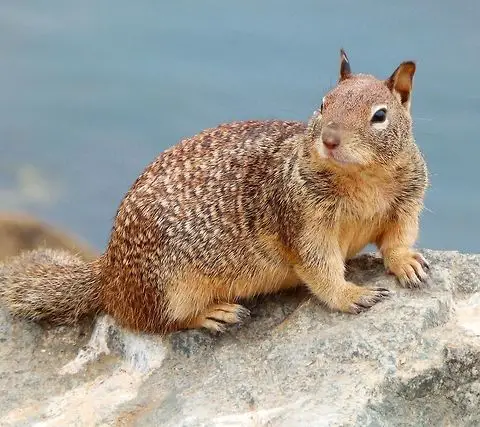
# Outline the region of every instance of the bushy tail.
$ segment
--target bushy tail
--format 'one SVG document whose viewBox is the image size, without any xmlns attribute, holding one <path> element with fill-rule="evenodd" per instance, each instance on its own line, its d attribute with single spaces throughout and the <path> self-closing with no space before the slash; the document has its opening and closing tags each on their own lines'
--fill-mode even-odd
<svg viewBox="0 0 480 427">
<path fill-rule="evenodd" d="M 47 320 L 53 323 L 68 324 L 75 323 L 81 316 L 101 311 L 100 294 L 100 267 L 98 261 L 88 262 L 83 261 L 78 257 L 65 251 L 45 249 L 26 252 L 0 265 L 0 303 L 6 307 L 12 314 L 33 320 Z"/>
</svg>

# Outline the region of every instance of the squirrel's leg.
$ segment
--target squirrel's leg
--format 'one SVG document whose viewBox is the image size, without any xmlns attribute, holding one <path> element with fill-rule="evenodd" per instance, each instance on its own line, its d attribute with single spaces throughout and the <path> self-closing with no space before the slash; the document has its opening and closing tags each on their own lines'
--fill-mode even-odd
<svg viewBox="0 0 480 427">
<path fill-rule="evenodd" d="M 384 288 L 372 288 L 362 287 L 345 280 L 344 273 L 345 268 L 344 261 L 341 251 L 337 244 L 323 240 L 322 242 L 311 242 L 305 245 L 308 249 L 302 255 L 302 263 L 295 266 L 295 271 L 299 277 L 314 294 L 330 308 L 344 312 L 357 313 L 364 311 L 368 309 L 381 300 L 389 295 L 389 290 Z"/>
<path fill-rule="evenodd" d="M 389 272 L 395 275 L 398 279 L 401 285 L 407 287 L 417 287 L 426 280 L 427 275 L 425 270 L 429 270 L 429 265 L 423 256 L 412 249 L 418 234 L 418 213 L 414 215 L 398 215 L 388 223 L 377 240 L 377 245 L 383 257 L 385 266 Z"/>
<path fill-rule="evenodd" d="M 249 315 L 249 310 L 238 304 L 222 303 L 224 304 L 217 304 L 209 306 L 206 310 L 185 325 L 185 329 L 204 328 L 220 332 L 225 331 L 227 325 L 241 322 L 246 317 Z"/>
</svg>

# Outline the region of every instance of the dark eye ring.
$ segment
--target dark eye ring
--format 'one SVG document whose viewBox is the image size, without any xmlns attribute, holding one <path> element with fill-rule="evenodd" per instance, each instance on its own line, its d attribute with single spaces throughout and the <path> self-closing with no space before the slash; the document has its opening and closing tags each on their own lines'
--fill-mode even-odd
<svg viewBox="0 0 480 427">
<path fill-rule="evenodd" d="M 385 122 L 387 116 L 387 112 L 386 108 L 381 108 L 375 112 L 371 119 L 371 122 L 374 123 L 381 123 Z"/>
</svg>

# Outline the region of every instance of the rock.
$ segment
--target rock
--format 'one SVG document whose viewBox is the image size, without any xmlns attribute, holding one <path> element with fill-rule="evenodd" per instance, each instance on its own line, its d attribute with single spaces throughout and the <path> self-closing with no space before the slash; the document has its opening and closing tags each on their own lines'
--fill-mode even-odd
<svg viewBox="0 0 480 427">
<path fill-rule="evenodd" d="M 8 257 L 16 255 L 21 251 L 35 249 L 41 247 L 64 249 L 74 252 L 83 258 L 89 260 L 97 256 L 96 252 L 90 248 L 86 244 L 62 231 L 58 230 L 51 226 L 24 214 L 0 213 L 0 262 Z"/>
<path fill-rule="evenodd" d="M 0 398 L 1 425 L 10 426 L 127 426 L 376 426 L 441 425 L 472 426 L 480 424 L 480 255 L 424 251 L 432 266 L 430 285 L 421 291 L 400 289 L 391 276 L 385 276 L 380 259 L 368 255 L 360 256 L 349 265 L 349 276 L 361 283 L 395 289 L 394 297 L 357 316 L 329 312 L 302 290 L 256 299 L 247 303 L 252 312 L 251 319 L 219 336 L 201 331 L 179 332 L 166 337 L 139 335 L 118 328 L 109 317 L 99 317 L 94 325 L 86 322 L 74 328 L 41 326 L 10 318 L 4 312 L 0 321 L 0 387 L 4 392 Z"/>
</svg>

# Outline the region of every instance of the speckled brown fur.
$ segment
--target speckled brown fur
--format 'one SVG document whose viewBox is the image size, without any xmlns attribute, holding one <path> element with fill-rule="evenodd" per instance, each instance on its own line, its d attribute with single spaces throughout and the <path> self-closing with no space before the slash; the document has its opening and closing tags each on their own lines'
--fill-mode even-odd
<svg viewBox="0 0 480 427">
<path fill-rule="evenodd" d="M 344 262 L 369 243 L 376 243 L 384 256 L 386 267 L 397 275 L 402 285 L 417 286 L 425 277 L 426 261 L 411 249 L 418 233 L 418 219 L 427 183 L 427 171 L 422 157 L 414 142 L 409 111 L 411 87 L 415 66 L 404 62 L 386 82 L 367 75 L 353 75 L 343 50 L 339 84 L 327 94 L 321 107 L 307 123 L 279 121 L 249 121 L 224 124 L 184 140 L 161 154 L 134 183 L 119 207 L 106 253 L 94 264 L 75 263 L 75 269 L 52 263 L 41 263 L 31 254 L 4 266 L 0 272 L 1 296 L 12 312 L 34 319 L 49 318 L 54 321 L 73 322 L 81 315 L 93 311 L 105 311 L 127 328 L 163 333 L 184 328 L 204 327 L 223 331 L 225 324 L 238 322 L 247 312 L 236 300 L 304 284 L 331 309 L 355 313 L 369 308 L 388 294 L 387 289 L 369 289 L 344 281 Z M 389 112 L 384 123 L 372 123 L 372 112 L 381 107 Z M 326 150 L 325 135 L 334 135 L 341 143 L 334 151 Z M 69 289 L 64 294 L 68 304 L 49 296 L 50 288 L 61 294 L 62 286 Z M 22 277 L 27 274 L 36 280 L 34 290 L 29 289 Z"/>
</svg>

